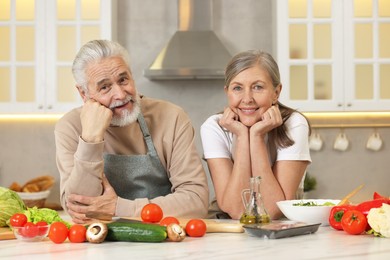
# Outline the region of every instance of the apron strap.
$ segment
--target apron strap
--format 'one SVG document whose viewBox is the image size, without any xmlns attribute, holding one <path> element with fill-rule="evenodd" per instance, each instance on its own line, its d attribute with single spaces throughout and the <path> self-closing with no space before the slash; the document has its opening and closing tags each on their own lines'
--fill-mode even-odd
<svg viewBox="0 0 390 260">
<path fill-rule="evenodd" d="M 151 137 L 147 126 L 141 111 L 138 116 L 138 121 L 146 143 L 148 148 L 148 154 L 153 155 L 157 155 L 157 153 L 153 144 L 152 138 Z"/>
</svg>

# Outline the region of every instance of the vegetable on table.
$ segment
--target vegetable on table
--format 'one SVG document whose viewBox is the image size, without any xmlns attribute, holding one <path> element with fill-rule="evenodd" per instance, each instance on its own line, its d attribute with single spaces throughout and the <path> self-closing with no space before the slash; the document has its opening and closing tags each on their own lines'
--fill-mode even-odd
<svg viewBox="0 0 390 260">
<path fill-rule="evenodd" d="M 367 219 L 365 215 L 361 212 L 355 209 L 350 209 L 345 212 L 342 217 L 341 221 L 341 225 L 344 231 L 348 233 L 353 235 L 357 235 L 362 233 L 366 230 L 367 226 Z"/>
<path fill-rule="evenodd" d="M 167 239 L 167 229 L 165 226 L 161 226 L 157 224 L 140 223 L 118 222 L 113 222 L 111 223 L 107 223 L 108 233 L 106 239 L 108 241 L 117 241 L 140 242 L 161 242 Z"/>
<path fill-rule="evenodd" d="M 68 237 L 69 241 L 73 243 L 82 243 L 86 241 L 86 232 L 87 230 L 85 226 L 80 224 L 73 224 L 69 230 Z"/>
<path fill-rule="evenodd" d="M 174 223 L 172 223 L 167 226 L 167 240 L 169 241 L 176 242 L 180 242 L 185 239 L 186 235 L 186 233 L 182 227 L 178 224 Z"/>
<path fill-rule="evenodd" d="M 14 216 L 13 214 L 9 220 L 9 222 L 10 226 L 15 227 L 23 227 L 28 221 L 28 220 L 25 214 L 19 213 L 15 213 Z"/>
<path fill-rule="evenodd" d="M 67 238 L 68 237 L 68 233 L 69 231 L 67 227 L 63 222 L 60 222 L 56 221 L 58 222 L 53 222 L 50 226 L 49 233 L 48 235 L 51 241 L 57 244 L 63 243 Z"/>
<path fill-rule="evenodd" d="M 389 197 L 386 197 L 382 195 L 377 192 L 374 192 L 373 197 L 373 199 L 389 199 Z"/>
<path fill-rule="evenodd" d="M 329 217 L 329 223 L 331 227 L 337 230 L 343 230 L 343 228 L 341 224 L 341 220 L 345 212 L 349 210 L 353 209 L 356 207 L 354 205 L 346 204 L 344 205 L 340 205 L 332 207 Z"/>
<path fill-rule="evenodd" d="M 151 223 L 156 223 L 160 221 L 163 217 L 163 212 L 160 206 L 154 203 L 149 203 L 144 206 L 141 211 L 141 218 L 144 222 Z"/>
<path fill-rule="evenodd" d="M 71 224 L 63 220 L 59 215 L 57 211 L 48 208 L 44 208 L 32 207 L 33 208 L 28 208 L 21 213 L 25 214 L 27 217 L 29 222 L 31 222 L 36 223 L 40 221 L 44 221 L 48 223 L 48 224 L 52 224 L 54 222 L 61 222 L 65 224 L 68 229 L 71 227 Z"/>
<path fill-rule="evenodd" d="M 390 238 L 390 205 L 383 203 L 381 207 L 377 208 L 372 208 L 369 212 L 367 216 L 367 220 L 372 229 L 370 232 L 377 236 Z"/>
<path fill-rule="evenodd" d="M 97 222 L 98 223 L 93 223 L 88 226 L 86 233 L 86 238 L 89 242 L 94 243 L 102 243 L 105 239 L 107 235 L 108 231 L 108 229 L 107 225 L 103 223 Z"/>
<path fill-rule="evenodd" d="M 356 209 L 363 213 L 363 214 L 367 216 L 367 215 L 372 208 L 377 208 L 381 207 L 383 203 L 388 204 L 390 204 L 390 199 L 388 198 L 377 198 L 379 199 L 368 200 L 370 201 L 365 201 L 361 203 L 356 206 Z"/>
<path fill-rule="evenodd" d="M 17 193 L 9 189 L 0 186 L 0 227 L 4 227 L 8 225 L 9 225 L 9 220 L 15 213 L 19 213 L 23 212 L 26 208 L 25 204 Z"/>
<path fill-rule="evenodd" d="M 186 232 L 189 236 L 194 237 L 201 237 L 205 235 L 207 229 L 207 225 L 206 224 L 203 220 L 199 219 L 191 219 L 191 220 L 187 222 L 185 229 Z"/>
<path fill-rule="evenodd" d="M 168 226 L 168 225 L 173 223 L 178 224 L 180 224 L 179 220 L 175 217 L 171 216 L 166 216 L 168 217 L 164 217 L 159 223 L 159 225 L 164 226 Z"/>
</svg>

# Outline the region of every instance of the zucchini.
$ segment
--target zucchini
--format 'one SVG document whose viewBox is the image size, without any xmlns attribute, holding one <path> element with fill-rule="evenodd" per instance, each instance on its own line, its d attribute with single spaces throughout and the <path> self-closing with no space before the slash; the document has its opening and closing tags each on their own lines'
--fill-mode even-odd
<svg viewBox="0 0 390 260">
<path fill-rule="evenodd" d="M 113 222 L 111 223 L 107 223 L 108 232 L 105 241 L 116 241 L 139 242 L 161 242 L 167 239 L 167 231 L 166 227 L 154 224 L 139 223 L 119 222 Z"/>
</svg>

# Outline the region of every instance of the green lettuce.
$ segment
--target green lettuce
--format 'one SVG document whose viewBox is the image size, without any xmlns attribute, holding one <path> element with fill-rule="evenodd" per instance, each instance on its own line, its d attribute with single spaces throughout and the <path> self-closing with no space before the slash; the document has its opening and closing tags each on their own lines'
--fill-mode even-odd
<svg viewBox="0 0 390 260">
<path fill-rule="evenodd" d="M 7 222 L 15 213 L 19 213 L 23 212 L 26 208 L 25 204 L 17 193 L 9 189 L 4 187 L 0 187 L 0 227 L 2 227 L 7 226 Z"/>
<path fill-rule="evenodd" d="M 65 224 L 69 229 L 71 225 L 71 224 L 63 220 L 59 215 L 57 211 L 47 208 L 37 208 L 36 206 L 31 208 L 27 208 L 23 213 L 27 216 L 28 221 L 31 222 L 36 223 L 40 221 L 44 221 L 50 224 L 54 222 L 61 222 Z"/>
</svg>

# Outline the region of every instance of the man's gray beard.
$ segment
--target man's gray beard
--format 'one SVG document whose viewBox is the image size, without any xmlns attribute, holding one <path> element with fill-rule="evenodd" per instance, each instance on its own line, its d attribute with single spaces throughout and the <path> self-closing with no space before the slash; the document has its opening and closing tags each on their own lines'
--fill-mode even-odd
<svg viewBox="0 0 390 260">
<path fill-rule="evenodd" d="M 114 115 L 111 121 L 111 125 L 113 126 L 117 126 L 121 127 L 126 126 L 136 121 L 139 115 L 141 110 L 140 107 L 140 101 L 138 95 L 135 101 L 134 99 L 133 108 L 133 110 L 131 111 L 127 110 L 123 110 L 121 113 L 121 115 Z"/>
</svg>

